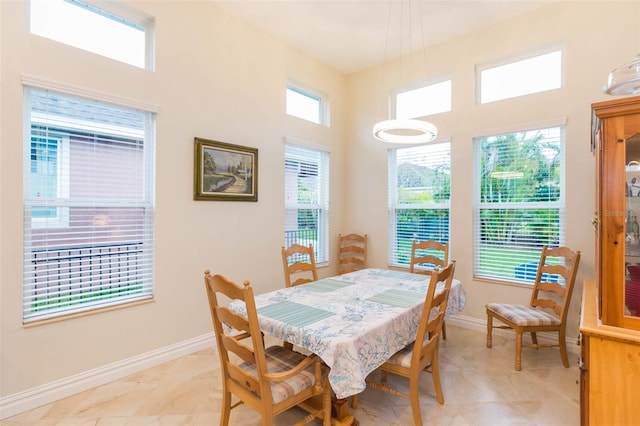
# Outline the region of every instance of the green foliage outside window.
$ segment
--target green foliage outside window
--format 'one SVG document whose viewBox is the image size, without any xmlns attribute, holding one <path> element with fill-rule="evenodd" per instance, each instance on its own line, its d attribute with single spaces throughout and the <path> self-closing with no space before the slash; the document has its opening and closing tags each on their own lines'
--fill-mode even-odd
<svg viewBox="0 0 640 426">
<path fill-rule="evenodd" d="M 562 219 L 561 164 L 562 158 L 560 128 L 546 129 L 486 137 L 477 141 L 480 145 L 480 180 L 478 236 L 476 258 L 476 275 L 480 276 L 513 279 L 516 269 L 523 264 L 538 261 L 542 245 L 558 245 L 562 239 L 561 228 Z"/>
</svg>

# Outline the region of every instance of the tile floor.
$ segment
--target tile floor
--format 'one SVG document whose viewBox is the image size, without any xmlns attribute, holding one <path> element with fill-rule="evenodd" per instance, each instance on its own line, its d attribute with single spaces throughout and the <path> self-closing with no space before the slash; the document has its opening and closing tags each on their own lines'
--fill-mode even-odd
<svg viewBox="0 0 640 426">
<path fill-rule="evenodd" d="M 513 369 L 514 341 L 512 337 L 494 335 L 492 350 L 485 347 L 485 333 L 447 325 L 448 340 L 441 342 L 441 376 L 446 404 L 440 406 L 434 396 L 431 376 L 424 373 L 421 383 L 421 399 L 423 422 L 430 425 L 564 425 L 579 425 L 579 383 L 578 356 L 570 353 L 571 368 L 563 368 L 558 349 L 543 349 L 523 348 L 523 369 L 519 373 Z M 4 426 L 31 425 L 98 425 L 102 426 L 187 425 L 219 425 L 221 387 L 217 353 L 212 349 L 198 352 L 4 420 L 0 424 Z M 413 419 L 408 400 L 368 388 L 359 397 L 359 407 L 352 412 L 362 426 L 380 425 L 403 426 L 413 424 Z M 231 425 L 261 425 L 261 417 L 243 404 L 231 412 Z M 303 412 L 295 409 L 275 417 L 275 426 L 290 426 Z M 399 386 L 405 385 L 404 379 L 390 377 L 390 381 Z"/>
</svg>

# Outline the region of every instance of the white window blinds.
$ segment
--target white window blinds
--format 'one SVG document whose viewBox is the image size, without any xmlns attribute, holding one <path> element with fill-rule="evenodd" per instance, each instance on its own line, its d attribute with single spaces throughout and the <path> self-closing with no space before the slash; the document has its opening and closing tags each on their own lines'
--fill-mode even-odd
<svg viewBox="0 0 640 426">
<path fill-rule="evenodd" d="M 153 296 L 154 234 L 154 211 L 153 198 L 154 176 L 154 113 L 25 86 L 24 197 L 24 278 L 23 319 L 25 323 L 149 298 Z"/>
<path fill-rule="evenodd" d="M 509 281 L 534 282 L 542 245 L 558 246 L 564 244 L 564 127 L 560 126 L 475 138 L 476 189 L 474 255 L 474 276 Z"/>
<path fill-rule="evenodd" d="M 449 240 L 449 218 L 451 163 L 449 142 L 418 146 L 406 147 L 389 150 L 388 166 L 389 212 L 389 265 L 405 266 L 410 263 L 412 241 L 434 240 L 446 244 Z"/>
<path fill-rule="evenodd" d="M 329 232 L 329 152 L 287 143 L 285 147 L 285 248 L 295 243 L 307 246 L 313 243 L 316 262 L 328 262 L 329 258 L 328 240 Z"/>
</svg>

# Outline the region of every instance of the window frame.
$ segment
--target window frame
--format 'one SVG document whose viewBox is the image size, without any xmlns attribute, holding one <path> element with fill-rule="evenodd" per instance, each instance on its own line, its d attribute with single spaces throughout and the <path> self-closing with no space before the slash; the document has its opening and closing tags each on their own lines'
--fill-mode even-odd
<svg viewBox="0 0 640 426">
<path fill-rule="evenodd" d="M 325 148 L 312 147 L 307 144 L 287 138 L 285 142 L 284 171 L 284 209 L 285 221 L 284 246 L 287 247 L 294 242 L 307 246 L 309 241 L 298 239 L 297 234 L 299 230 L 298 213 L 302 210 L 313 210 L 317 211 L 316 238 L 314 245 L 314 253 L 317 266 L 325 266 L 329 264 L 330 259 L 329 238 L 330 216 L 330 152 Z M 291 192 L 287 189 L 290 183 L 288 173 L 289 164 L 293 162 L 314 161 L 311 156 L 318 156 L 318 161 L 314 164 L 318 171 L 318 197 L 317 202 L 306 204 L 290 198 Z M 296 237 L 292 239 L 287 236 L 288 229 L 287 222 L 294 213 L 296 218 Z"/>
<path fill-rule="evenodd" d="M 23 76 L 24 104 L 24 139 L 23 143 L 24 179 L 24 239 L 23 324 L 38 324 L 44 321 L 63 319 L 79 313 L 92 313 L 154 298 L 155 183 L 155 115 L 157 107 L 73 87 L 39 80 Z M 67 195 L 50 201 L 54 206 L 66 212 L 67 222 L 31 220 L 30 209 L 42 202 L 32 196 L 30 188 L 32 129 L 66 133 L 84 138 L 93 133 L 101 137 L 96 143 L 121 143 L 139 134 L 142 155 L 137 157 L 142 192 L 134 197 L 118 199 L 90 197 L 74 194 L 67 185 Z M 143 125 L 137 130 L 123 129 L 120 134 L 118 125 L 91 124 L 85 117 L 101 117 L 97 115 L 73 115 L 71 108 L 61 110 L 62 116 L 46 106 L 32 107 L 31 99 L 35 91 L 45 99 L 69 99 L 76 103 L 109 108 L 114 107 L 124 111 L 135 109 Z M 120 217 L 124 225 L 132 216 L 123 216 L 136 209 L 140 223 L 129 226 L 133 231 L 124 236 L 114 228 L 110 238 L 104 234 L 100 217 L 78 216 L 83 210 L 88 211 L 102 209 L 121 209 Z M 102 277 L 111 272 L 115 263 L 120 284 L 113 284 L 115 279 L 108 278 L 112 286 L 117 285 L 119 289 L 107 292 L 102 281 L 96 284 L 96 274 Z M 74 180 L 71 175 L 73 142 L 69 139 L 68 146 L 70 152 L 65 161 L 70 185 Z M 60 274 L 55 272 L 56 263 L 49 263 L 53 257 L 53 262 L 67 262 L 68 268 Z M 72 225 L 69 220 L 70 211 L 73 207 L 81 209 Z M 103 259 L 93 267 L 91 263 L 72 263 L 81 258 L 88 261 Z M 98 237 L 95 243 L 86 244 L 94 234 Z M 51 296 L 41 291 L 55 287 Z M 46 234 L 48 229 L 52 229 L 53 241 Z M 87 219 L 96 230 L 89 231 Z M 36 291 L 48 297 L 36 296 Z M 104 217 L 107 226 L 110 217 Z M 78 296 L 78 291 L 88 296 Z M 39 113 L 44 107 L 45 114 Z"/>
<path fill-rule="evenodd" d="M 60 38 L 60 34 L 46 33 L 46 29 L 34 28 L 33 7 L 40 2 L 45 3 L 53 0 L 30 0 L 27 5 L 28 21 L 28 31 L 32 34 L 60 43 L 130 65 L 150 71 L 155 71 L 155 18 L 120 1 L 112 1 L 108 2 L 96 0 L 57 0 L 79 8 L 84 12 L 96 14 L 102 18 L 143 32 L 144 37 L 144 49 L 143 56 L 134 61 L 125 60 L 121 57 L 113 56 L 104 52 L 94 46 L 91 48 L 78 46 Z M 99 33 L 92 37 L 100 39 L 110 39 Z M 84 35 L 83 40 L 92 39 L 91 35 Z M 70 25 L 68 21 L 63 25 Z M 114 45 L 116 49 L 120 45 Z"/>
<path fill-rule="evenodd" d="M 473 137 L 473 170 L 474 175 L 473 230 L 473 275 L 474 279 L 506 284 L 533 285 L 538 261 L 540 257 L 542 246 L 546 243 L 551 246 L 561 246 L 565 244 L 566 233 L 566 118 L 562 119 L 524 125 L 479 134 Z M 482 168 L 482 141 L 487 138 L 538 132 L 557 129 L 558 133 L 558 199 L 554 201 L 486 202 L 481 202 Z M 557 228 L 558 232 L 557 239 L 551 243 L 543 241 L 536 243 L 525 238 L 518 244 L 517 238 L 510 246 L 506 240 L 504 248 L 510 251 L 509 259 L 514 262 L 513 276 L 499 276 L 495 274 L 487 274 L 480 272 L 483 257 L 481 251 L 490 245 L 481 243 L 481 212 L 490 210 L 497 210 L 510 211 L 517 213 L 527 212 L 533 210 L 547 210 L 551 212 L 556 211 L 558 220 Z M 524 225 L 531 227 L 536 226 L 535 217 Z M 502 179 L 513 179 L 518 177 L 505 175 Z"/>
<path fill-rule="evenodd" d="M 315 124 L 319 124 L 330 128 L 330 109 L 329 96 L 325 93 L 306 84 L 293 79 L 289 78 L 286 85 L 285 92 L 285 113 L 290 116 L 298 118 Z M 289 90 L 317 102 L 318 104 L 318 114 L 317 119 L 312 120 L 302 115 L 293 114 L 289 109 L 288 101 L 287 99 Z"/>
<path fill-rule="evenodd" d="M 452 85 L 453 83 L 450 75 L 444 75 L 403 86 L 398 87 L 391 90 L 389 101 L 390 118 L 395 119 L 413 119 L 422 117 L 426 117 L 438 114 L 449 112 L 452 110 Z M 449 90 L 448 109 L 438 109 L 434 108 L 437 104 L 431 104 L 433 112 L 428 112 L 427 114 L 415 115 L 404 117 L 398 116 L 398 96 L 404 93 L 420 90 L 448 82 L 449 84 Z M 427 98 L 424 102 L 429 103 L 432 98 Z"/>
<path fill-rule="evenodd" d="M 565 85 L 565 69 L 566 65 L 565 54 L 565 48 L 561 45 L 553 45 L 535 49 L 499 59 L 475 65 L 475 100 L 477 105 L 484 105 L 492 103 L 546 92 L 563 88 Z M 558 52 L 560 55 L 559 86 L 555 87 L 548 87 L 544 89 L 492 99 L 487 101 L 482 100 L 483 89 L 482 74 L 486 71 L 516 64 L 550 54 Z"/>
<path fill-rule="evenodd" d="M 449 243 L 450 239 L 451 207 L 451 142 L 447 140 L 439 140 L 426 144 L 396 147 L 388 149 L 388 265 L 395 267 L 408 267 L 410 263 L 411 247 L 409 241 L 415 239 L 416 234 L 426 231 L 445 233 L 447 237 L 433 238 L 442 243 Z M 425 148 L 425 158 L 432 154 L 429 150 L 437 151 L 439 149 L 448 153 L 440 158 L 448 159 L 448 198 L 444 201 L 436 202 L 408 203 L 399 201 L 398 166 L 398 151 L 420 149 Z M 413 230 L 414 237 L 402 244 L 398 240 L 398 211 L 430 211 L 439 217 L 439 211 L 446 211 L 447 213 L 446 230 L 439 226 L 432 228 L 419 227 Z M 428 164 L 432 170 L 443 163 Z M 424 196 L 427 194 L 422 192 L 420 196 Z"/>
</svg>

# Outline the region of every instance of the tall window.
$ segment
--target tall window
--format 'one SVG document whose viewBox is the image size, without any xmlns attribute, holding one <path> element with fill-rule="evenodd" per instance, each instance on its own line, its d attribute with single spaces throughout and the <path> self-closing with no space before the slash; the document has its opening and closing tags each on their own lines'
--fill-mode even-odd
<svg viewBox="0 0 640 426">
<path fill-rule="evenodd" d="M 526 57 L 522 59 L 502 63 L 479 66 L 476 70 L 476 77 L 478 81 L 479 99 L 482 104 L 560 88 L 563 84 L 562 77 L 563 73 L 562 62 L 562 49 Z"/>
<path fill-rule="evenodd" d="M 439 113 L 451 111 L 451 79 L 444 80 L 409 88 L 401 88 L 393 91 L 391 96 L 392 108 L 395 112 L 395 118 L 400 119 L 410 119 L 427 116 Z"/>
<path fill-rule="evenodd" d="M 25 323 L 146 299 L 153 297 L 154 183 L 154 113 L 25 86 L 24 94 L 26 135 L 24 145 L 24 288 L 23 319 Z"/>
<path fill-rule="evenodd" d="M 449 240 L 450 179 L 451 175 L 450 142 L 399 148 L 389 150 L 388 166 L 389 170 L 389 265 L 405 266 L 410 263 L 412 241 L 435 240 L 446 244 Z"/>
<path fill-rule="evenodd" d="M 153 70 L 154 22 L 152 18 L 126 6 L 121 2 L 104 2 L 100 5 L 108 5 L 110 10 L 102 9 L 81 0 L 30 0 L 30 31 L 34 34 L 142 68 Z"/>
<path fill-rule="evenodd" d="M 328 96 L 319 91 L 297 82 L 289 81 L 286 88 L 286 114 L 293 116 L 315 123 L 329 126 L 329 107 Z"/>
<path fill-rule="evenodd" d="M 319 263 L 329 261 L 329 244 L 329 152 L 309 148 L 287 143 L 285 148 L 285 248 L 294 243 L 307 246 L 313 243 L 316 260 Z"/>
<path fill-rule="evenodd" d="M 564 244 L 564 125 L 482 137 L 474 139 L 476 177 L 474 181 L 476 186 L 474 256 L 474 273 L 476 277 L 510 281 L 533 282 L 543 245 L 557 246 Z"/>
</svg>

